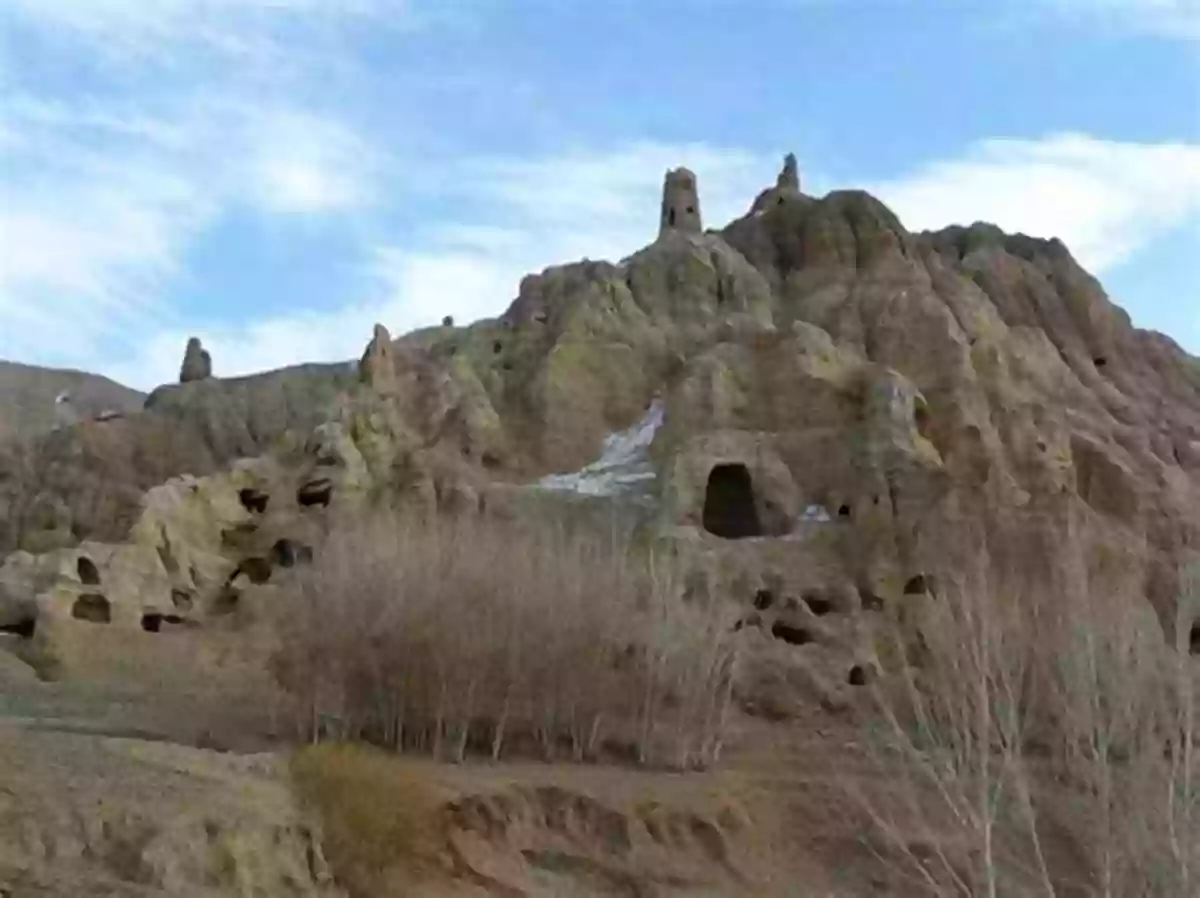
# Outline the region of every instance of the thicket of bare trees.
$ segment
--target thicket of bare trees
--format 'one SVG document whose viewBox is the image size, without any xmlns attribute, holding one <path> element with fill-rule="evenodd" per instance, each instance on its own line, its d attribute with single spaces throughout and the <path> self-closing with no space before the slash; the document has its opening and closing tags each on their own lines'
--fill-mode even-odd
<svg viewBox="0 0 1200 898">
<path fill-rule="evenodd" d="M 1199 659 L 1189 655 L 1188 629 L 1200 610 L 1200 569 L 1190 570 L 1178 607 L 1174 647 L 1164 645 L 1162 629 L 1145 604 L 1130 597 L 1103 598 L 1084 589 L 1038 601 L 1010 600 L 983 581 L 960 585 L 926 607 L 917 652 L 910 634 L 895 634 L 898 676 L 876 688 L 882 723 L 871 741 L 872 756 L 896 788 L 887 797 L 849 782 L 850 793 L 871 815 L 881 856 L 909 879 L 913 894 L 944 896 L 1103 896 L 1107 898 L 1179 898 L 1200 894 L 1200 774 L 1197 755 L 1196 688 Z"/>
<path fill-rule="evenodd" d="M 719 756 L 736 660 L 725 610 L 705 599 L 684 602 L 677 565 L 668 557 L 633 551 L 624 535 L 580 534 L 553 523 L 508 525 L 481 517 L 424 521 L 390 517 L 334 534 L 288 606 L 273 667 L 298 727 L 309 739 L 362 739 L 380 745 L 457 761 L 473 753 L 494 758 L 531 755 L 579 760 L 618 756 L 647 764 L 686 767 L 708 764 Z"/>
</svg>

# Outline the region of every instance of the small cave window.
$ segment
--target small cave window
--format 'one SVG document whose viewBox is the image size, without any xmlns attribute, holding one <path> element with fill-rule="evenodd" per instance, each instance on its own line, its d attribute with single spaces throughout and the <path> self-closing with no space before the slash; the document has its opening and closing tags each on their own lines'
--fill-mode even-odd
<svg viewBox="0 0 1200 898">
<path fill-rule="evenodd" d="M 728 539 L 735 539 L 762 536 L 764 532 L 755 503 L 752 478 L 747 467 L 742 464 L 720 464 L 713 468 L 708 476 L 703 512 L 703 525 L 705 530 L 717 536 Z"/>
<path fill-rule="evenodd" d="M 267 559 L 260 557 L 251 557 L 243 560 L 238 566 L 231 577 L 231 581 L 241 574 L 245 574 L 252 584 L 262 584 L 267 582 L 271 579 L 272 568 L 270 563 Z"/>
<path fill-rule="evenodd" d="M 814 615 L 819 616 L 824 616 L 832 612 L 833 608 L 833 604 L 831 600 L 816 593 L 807 593 L 802 596 L 803 601 Z"/>
<path fill-rule="evenodd" d="M 79 596 L 75 601 L 72 607 L 72 617 L 76 619 L 90 622 L 107 624 L 111 622 L 111 605 L 105 596 L 97 593 L 87 593 Z"/>
<path fill-rule="evenodd" d="M 1200 621 L 1196 621 L 1191 626 L 1189 634 L 1189 652 L 1194 655 L 1200 655 Z"/>
<path fill-rule="evenodd" d="M 763 589 L 757 590 L 753 602 L 755 609 L 762 611 L 771 608 L 774 603 L 774 593 L 769 589 Z"/>
<path fill-rule="evenodd" d="M 846 504 L 842 504 L 838 510 L 838 516 L 842 518 L 849 518 L 851 515 L 851 509 L 850 505 Z"/>
<path fill-rule="evenodd" d="M 332 482 L 327 477 L 305 483 L 297 492 L 297 503 L 303 507 L 310 507 L 318 505 L 326 507 L 330 504 L 333 487 Z"/>
<path fill-rule="evenodd" d="M 882 611 L 884 606 L 884 601 L 880 596 L 868 588 L 860 586 L 858 589 L 863 610 L 868 611 Z"/>
<path fill-rule="evenodd" d="M 313 557 L 312 548 L 295 540 L 284 538 L 279 540 L 271 547 L 271 562 L 283 568 L 290 568 L 298 564 L 311 562 Z"/>
<path fill-rule="evenodd" d="M 785 202 L 785 198 L 782 196 L 778 196 L 776 204 L 779 205 L 783 205 Z"/>
<path fill-rule="evenodd" d="M 791 645 L 800 646 L 807 644 L 813 641 L 812 633 L 807 629 L 791 625 L 777 620 L 771 627 L 772 636 Z"/>
<path fill-rule="evenodd" d="M 928 579 L 925 575 L 921 574 L 911 578 L 905 583 L 903 591 L 905 595 L 920 595 L 929 591 L 929 584 Z"/>
<path fill-rule="evenodd" d="M 687 214 L 691 215 L 695 215 L 695 210 L 694 206 L 688 206 L 686 209 Z"/>
<path fill-rule="evenodd" d="M 914 409 L 914 423 L 919 435 L 928 440 L 929 438 L 931 423 L 931 416 L 928 407 L 923 403 L 918 403 Z"/>
<path fill-rule="evenodd" d="M 0 633 L 12 635 L 16 636 L 21 639 L 28 640 L 33 638 L 36 630 L 36 616 L 26 616 L 7 624 L 0 625 Z"/>
<path fill-rule="evenodd" d="M 503 344 L 501 340 L 496 340 L 493 344 L 493 354 L 500 354 L 503 349 Z"/>
<path fill-rule="evenodd" d="M 94 562 L 89 558 L 85 556 L 80 556 L 77 561 L 77 573 L 80 581 L 86 585 L 100 585 L 101 581 L 98 569 Z"/>
<path fill-rule="evenodd" d="M 668 213 L 668 222 L 669 226 L 674 226 L 676 222 L 676 213 L 674 208 L 671 208 Z"/>
<path fill-rule="evenodd" d="M 179 615 L 169 614 L 164 614 L 157 612 L 145 612 L 141 618 L 141 626 L 144 631 L 149 632 L 156 633 L 160 632 L 164 624 L 176 626 L 185 624 L 185 619 Z"/>
<path fill-rule="evenodd" d="M 868 675 L 867 670 L 863 665 L 855 664 L 851 668 L 846 679 L 851 686 L 863 686 L 868 684 Z"/>
<path fill-rule="evenodd" d="M 252 488 L 241 488 L 238 493 L 239 500 L 243 507 L 248 511 L 257 513 L 261 513 L 265 512 L 269 502 L 269 495 L 259 490 Z"/>
<path fill-rule="evenodd" d="M 1093 359 L 1094 366 L 1098 368 L 1104 368 L 1107 364 L 1107 359 L 1102 356 L 1098 356 Z"/>
</svg>

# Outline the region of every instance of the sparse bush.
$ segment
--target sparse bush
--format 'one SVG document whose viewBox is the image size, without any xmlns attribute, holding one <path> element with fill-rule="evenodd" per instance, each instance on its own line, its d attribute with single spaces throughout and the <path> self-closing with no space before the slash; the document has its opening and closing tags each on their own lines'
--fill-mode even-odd
<svg viewBox="0 0 1200 898">
<path fill-rule="evenodd" d="M 1173 898 L 1196 894 L 1200 875 L 1200 791 L 1197 787 L 1196 662 L 1187 652 L 1187 625 L 1200 605 L 1200 571 L 1193 569 L 1179 604 L 1175 647 L 1164 644 L 1162 630 L 1145 602 L 1133 597 L 1100 597 L 1083 590 L 1043 601 L 1008 600 L 982 583 L 963 584 L 925 607 L 917 638 L 896 632 L 894 649 L 901 662 L 875 692 L 885 725 L 871 734 L 872 757 L 897 789 L 882 798 L 848 782 L 852 796 L 870 813 L 879 855 L 909 879 L 912 892 L 940 896 L 1071 895 Z"/>
<path fill-rule="evenodd" d="M 719 755 L 734 661 L 729 622 L 717 602 L 684 602 L 676 564 L 667 558 L 634 554 L 623 536 L 576 532 L 552 524 L 519 526 L 473 516 L 424 520 L 387 518 L 333 536 L 288 607 L 272 669 L 291 700 L 295 721 L 309 739 L 361 739 L 383 746 L 459 761 L 471 753 L 489 756 L 530 755 L 587 760 L 620 755 L 645 763 L 685 767 L 706 764 Z"/>
</svg>

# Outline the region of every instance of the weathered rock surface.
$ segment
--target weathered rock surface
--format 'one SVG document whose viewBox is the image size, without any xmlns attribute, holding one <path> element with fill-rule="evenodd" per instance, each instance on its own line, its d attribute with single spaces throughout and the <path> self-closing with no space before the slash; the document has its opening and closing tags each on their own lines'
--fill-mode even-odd
<svg viewBox="0 0 1200 898">
<path fill-rule="evenodd" d="M 125 538 L 139 514 L 143 495 L 148 489 L 180 475 L 203 476 L 220 470 L 236 460 L 287 449 L 292 443 L 302 444 L 314 427 L 328 419 L 339 391 L 357 382 L 351 365 L 302 365 L 248 378 L 223 379 L 160 387 L 147 398 L 144 411 L 108 421 L 85 421 L 21 444 L 0 444 L 0 555 L 21 547 L 37 552 L 89 539 L 110 542 Z"/>
</svg>

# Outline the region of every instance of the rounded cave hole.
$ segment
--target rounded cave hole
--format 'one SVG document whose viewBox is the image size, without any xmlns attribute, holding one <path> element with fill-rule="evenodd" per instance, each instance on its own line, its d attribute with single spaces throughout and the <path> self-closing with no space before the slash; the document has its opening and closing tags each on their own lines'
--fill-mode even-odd
<svg viewBox="0 0 1200 898">
<path fill-rule="evenodd" d="M 856 664 L 851 667 L 847 677 L 847 682 L 853 686 L 863 686 L 867 685 L 869 678 L 868 670 L 864 665 Z"/>
<path fill-rule="evenodd" d="M 36 617 L 29 614 L 7 624 L 0 625 L 0 634 L 6 634 L 14 636 L 24 640 L 32 639 L 35 634 L 36 628 Z"/>
<path fill-rule="evenodd" d="M 85 556 L 80 556 L 77 561 L 76 567 L 79 580 L 85 585 L 100 585 L 101 581 L 98 569 L 94 562 L 89 558 Z"/>
<path fill-rule="evenodd" d="M 814 615 L 819 616 L 824 616 L 833 611 L 833 602 L 827 598 L 815 593 L 807 593 L 802 596 L 803 601 Z"/>
<path fill-rule="evenodd" d="M 176 626 L 185 624 L 185 619 L 179 615 L 169 614 L 164 614 L 157 612 L 145 612 L 141 618 L 141 626 L 144 631 L 148 632 L 157 633 L 161 631 L 164 625 L 169 625 Z"/>
<path fill-rule="evenodd" d="M 72 605 L 72 618 L 94 623 L 102 623 L 107 624 L 111 622 L 111 605 L 105 596 L 95 593 L 87 593 L 79 596 Z"/>
<path fill-rule="evenodd" d="M 902 591 L 906 595 L 920 595 L 931 591 L 931 585 L 928 578 L 924 574 L 919 574 L 907 580 Z"/>
<path fill-rule="evenodd" d="M 258 489 L 250 488 L 243 488 L 238 491 L 239 502 L 248 511 L 256 513 L 262 513 L 266 511 L 269 501 L 270 496 Z"/>
<path fill-rule="evenodd" d="M 313 558 L 313 551 L 310 546 L 288 538 L 281 538 L 273 545 L 271 551 L 271 559 L 274 564 L 284 568 L 290 568 L 300 563 L 310 563 Z"/>
<path fill-rule="evenodd" d="M 710 472 L 706 487 L 703 515 L 703 526 L 706 531 L 722 538 L 735 539 L 763 536 L 764 530 L 756 506 L 751 474 L 745 465 L 736 463 L 715 465 Z"/>
<path fill-rule="evenodd" d="M 1200 619 L 1192 624 L 1189 634 L 1189 652 L 1194 655 L 1200 655 Z"/>
<path fill-rule="evenodd" d="M 327 478 L 321 478 L 306 483 L 297 490 L 297 503 L 303 507 L 319 506 L 326 507 L 330 504 L 333 488 L 333 482 Z"/>
<path fill-rule="evenodd" d="M 764 588 L 757 591 L 754 598 L 753 603 L 754 608 L 761 611 L 771 608 L 774 603 L 775 598 L 772 590 Z"/>
<path fill-rule="evenodd" d="M 241 562 L 230 577 L 230 583 L 241 574 L 245 574 L 251 583 L 258 585 L 266 583 L 270 580 L 272 572 L 272 565 L 266 558 L 258 557 L 248 557 Z"/>
<path fill-rule="evenodd" d="M 926 439 L 930 439 L 930 431 L 932 422 L 930 412 L 928 408 L 924 403 L 918 402 L 914 408 L 914 423 L 919 435 Z"/>
<path fill-rule="evenodd" d="M 791 625 L 777 620 L 771 627 L 771 635 L 775 638 L 794 646 L 801 646 L 814 641 L 812 633 L 805 628 Z"/>
</svg>

